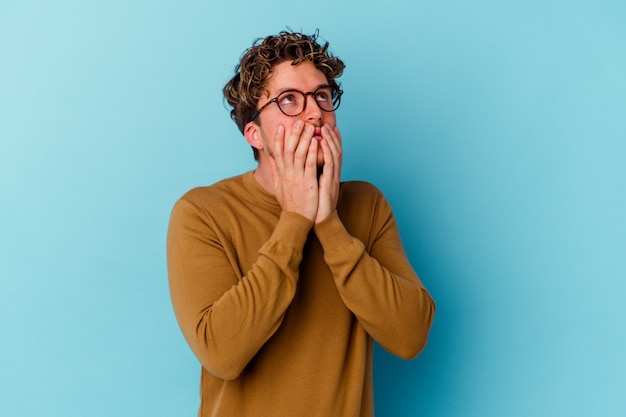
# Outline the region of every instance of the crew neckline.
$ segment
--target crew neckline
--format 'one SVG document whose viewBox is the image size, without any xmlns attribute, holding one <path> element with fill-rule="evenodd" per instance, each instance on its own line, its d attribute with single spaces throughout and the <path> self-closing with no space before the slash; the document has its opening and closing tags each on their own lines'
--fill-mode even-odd
<svg viewBox="0 0 626 417">
<path fill-rule="evenodd" d="M 243 174 L 242 178 L 246 187 L 254 196 L 258 198 L 264 203 L 274 207 L 281 208 L 275 196 L 267 191 L 263 187 L 256 179 L 254 175 L 254 169 Z"/>
</svg>

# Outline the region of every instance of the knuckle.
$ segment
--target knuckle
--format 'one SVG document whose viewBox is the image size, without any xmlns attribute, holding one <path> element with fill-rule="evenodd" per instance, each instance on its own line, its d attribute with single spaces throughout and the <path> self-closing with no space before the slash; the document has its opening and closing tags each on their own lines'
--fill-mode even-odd
<svg viewBox="0 0 626 417">
<path fill-rule="evenodd" d="M 306 150 L 303 150 L 299 149 L 294 152 L 294 157 L 298 159 L 302 159 L 306 158 L 307 154 Z"/>
</svg>

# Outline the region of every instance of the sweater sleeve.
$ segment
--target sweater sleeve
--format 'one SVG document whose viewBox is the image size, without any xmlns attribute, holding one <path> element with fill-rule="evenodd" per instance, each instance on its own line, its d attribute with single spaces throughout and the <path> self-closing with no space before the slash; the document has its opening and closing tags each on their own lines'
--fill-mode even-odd
<svg viewBox="0 0 626 417">
<path fill-rule="evenodd" d="M 377 203 L 374 218 L 370 219 L 373 233 L 367 249 L 364 243 L 349 234 L 336 211 L 314 228 L 315 232 L 324 250 L 324 258 L 330 269 L 341 297 L 346 305 L 355 315 L 363 327 L 383 348 L 404 359 L 410 359 L 418 355 L 425 345 L 435 312 L 435 304 L 409 263 L 402 245 L 396 223 L 390 207 L 381 194 L 381 200 Z"/>
<path fill-rule="evenodd" d="M 270 238 L 259 250 L 257 260 L 243 277 L 238 276 L 232 265 L 215 229 L 199 207 L 181 198 L 176 204 L 171 215 L 167 241 L 168 271 L 171 297 L 175 313 L 183 334 L 194 353 L 207 370 L 222 379 L 235 379 L 264 344 L 280 326 L 287 308 L 294 297 L 303 247 L 308 233 L 312 225 L 306 218 L 293 213 L 282 213 Z"/>
</svg>

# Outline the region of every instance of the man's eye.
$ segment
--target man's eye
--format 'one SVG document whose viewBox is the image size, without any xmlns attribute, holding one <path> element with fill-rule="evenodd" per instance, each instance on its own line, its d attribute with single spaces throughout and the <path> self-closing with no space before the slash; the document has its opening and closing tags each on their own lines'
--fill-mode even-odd
<svg viewBox="0 0 626 417">
<path fill-rule="evenodd" d="M 290 93 L 280 97 L 280 105 L 283 106 L 283 105 L 286 106 L 292 105 L 296 103 L 297 99 L 295 95 Z"/>
<path fill-rule="evenodd" d="M 331 95 L 329 91 L 323 90 L 321 91 L 316 92 L 315 99 L 319 102 L 323 102 L 330 101 L 331 99 Z"/>
</svg>

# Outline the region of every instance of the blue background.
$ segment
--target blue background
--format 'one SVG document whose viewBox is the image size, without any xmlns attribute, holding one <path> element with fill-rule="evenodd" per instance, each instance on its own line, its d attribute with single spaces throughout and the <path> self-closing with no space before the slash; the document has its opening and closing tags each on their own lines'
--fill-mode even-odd
<svg viewBox="0 0 626 417">
<path fill-rule="evenodd" d="M 290 27 L 311 33 L 316 28 L 348 66 L 341 83 L 346 93 L 338 117 L 345 144 L 344 179 L 366 179 L 379 186 L 394 206 L 407 252 L 439 306 L 428 347 L 416 360 L 405 362 L 377 349 L 375 372 L 377 411 L 379 416 L 624 416 L 626 412 L 626 283 L 626 3 L 621 0 L 556 1 L 420 0 L 282 2 L 278 1 L 53 1 L 0 1 L 0 413 L 4 416 L 193 416 L 197 413 L 199 366 L 178 330 L 169 301 L 164 244 L 170 209 L 182 192 L 254 168 L 251 152 L 223 105 L 221 91 L 243 51 L 254 39 Z"/>
</svg>

